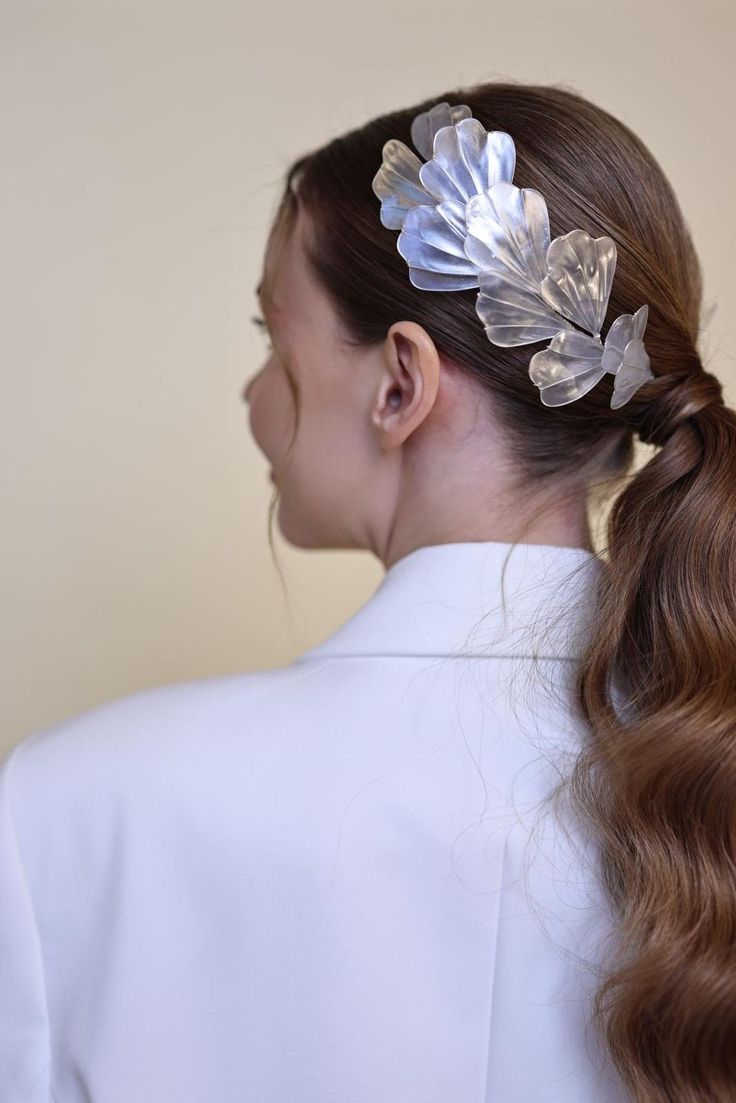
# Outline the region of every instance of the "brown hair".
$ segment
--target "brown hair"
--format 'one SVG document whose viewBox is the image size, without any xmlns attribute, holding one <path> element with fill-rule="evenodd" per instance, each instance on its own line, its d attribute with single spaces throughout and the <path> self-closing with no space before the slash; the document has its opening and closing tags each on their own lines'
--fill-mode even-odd
<svg viewBox="0 0 736 1103">
<path fill-rule="evenodd" d="M 276 218 L 288 222 L 301 202 L 316 230 L 307 255 L 315 275 L 330 296 L 343 328 L 355 344 L 381 343 L 393 322 L 408 317 L 425 327 L 443 357 L 479 378 L 490 394 L 522 479 L 558 492 L 583 477 L 619 481 L 624 487 L 610 508 L 590 637 L 579 665 L 576 699 L 591 734 L 565 783 L 600 844 L 600 875 L 616 916 L 617 959 L 595 993 L 593 1018 L 633 1099 L 647 1103 L 723 1101 L 736 1099 L 736 414 L 724 404 L 719 379 L 704 369 L 697 349 L 702 291 L 698 261 L 681 210 L 661 167 L 639 138 L 615 117 L 566 88 L 504 82 L 459 89 L 381 116 L 292 163 Z M 618 410 L 611 410 L 612 377 L 608 375 L 581 399 L 559 408 L 545 408 L 527 372 L 534 347 L 499 348 L 489 342 L 475 309 L 477 290 L 431 293 L 414 287 L 396 247 L 397 232 L 382 226 L 372 183 L 390 137 L 409 144 L 413 116 L 441 101 L 466 104 L 486 128 L 510 132 L 516 146 L 515 186 L 539 189 L 548 204 L 551 238 L 577 228 L 615 240 L 618 257 L 604 330 L 617 315 L 650 306 L 644 339 L 655 377 Z M 635 435 L 658 448 L 640 470 L 633 470 Z"/>
</svg>

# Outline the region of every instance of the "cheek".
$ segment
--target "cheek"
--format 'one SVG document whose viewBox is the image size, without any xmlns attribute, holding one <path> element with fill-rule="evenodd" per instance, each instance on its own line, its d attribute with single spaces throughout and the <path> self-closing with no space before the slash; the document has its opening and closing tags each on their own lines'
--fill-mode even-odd
<svg viewBox="0 0 736 1103">
<path fill-rule="evenodd" d="M 303 411 L 294 463 L 299 466 L 301 483 L 308 483 L 315 491 L 337 496 L 362 494 L 368 465 L 366 445 L 355 410 L 336 405 L 334 394 L 323 396 L 322 402 L 310 403 Z"/>
<path fill-rule="evenodd" d="M 253 437 L 272 463 L 278 464 L 286 454 L 294 427 L 293 401 L 290 387 L 284 373 L 272 362 L 262 369 L 262 373 L 254 382 L 251 393 L 249 414 L 250 426 Z"/>
<path fill-rule="evenodd" d="M 293 505 L 297 502 L 311 511 L 344 509 L 363 496 L 371 471 L 371 440 L 367 430 L 360 428 L 363 416 L 359 396 L 346 386 L 343 372 L 325 370 L 325 359 L 316 358 L 318 367 L 303 364 L 300 371 L 299 424 L 293 449 L 288 452 L 295 429 L 294 395 L 286 371 L 278 359 L 270 360 L 253 383 L 251 395 L 251 432 L 279 476 L 283 472 L 282 491 Z"/>
</svg>

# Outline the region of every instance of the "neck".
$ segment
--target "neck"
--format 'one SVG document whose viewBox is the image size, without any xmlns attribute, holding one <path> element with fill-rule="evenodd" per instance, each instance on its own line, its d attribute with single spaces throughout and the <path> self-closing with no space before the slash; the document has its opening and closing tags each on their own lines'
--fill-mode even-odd
<svg viewBox="0 0 736 1103">
<path fill-rule="evenodd" d="M 514 543 L 518 542 L 566 547 L 579 547 L 589 551 L 594 551 L 588 519 L 586 498 L 582 494 L 564 501 L 558 500 L 546 509 L 537 508 L 536 512 L 520 516 L 520 509 L 510 507 L 484 516 L 475 511 L 465 514 L 456 502 L 455 508 L 444 512 L 424 510 L 400 517 L 392 529 L 385 547 L 378 555 L 387 569 L 400 558 L 419 547 L 446 543 L 496 541 Z"/>
</svg>

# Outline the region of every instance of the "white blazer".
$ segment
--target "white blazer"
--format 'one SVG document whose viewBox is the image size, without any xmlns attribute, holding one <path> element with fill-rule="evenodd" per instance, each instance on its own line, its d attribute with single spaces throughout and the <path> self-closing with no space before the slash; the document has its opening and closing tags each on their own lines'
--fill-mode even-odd
<svg viewBox="0 0 736 1103">
<path fill-rule="evenodd" d="M 576 653 L 585 632 L 593 577 L 602 565 L 584 549 L 485 541 L 422 546 L 394 562 L 369 600 L 333 634 L 285 667 L 166 685 L 111 701 L 23 739 L 0 765 L 0 1100 L 4 1103 L 566 1103 L 623 1103 L 628 1099 L 603 1049 L 585 1030 L 594 978 L 579 957 L 594 959 L 611 924 L 585 831 L 549 817 L 530 835 L 534 815 L 584 734 L 571 705 Z"/>
</svg>

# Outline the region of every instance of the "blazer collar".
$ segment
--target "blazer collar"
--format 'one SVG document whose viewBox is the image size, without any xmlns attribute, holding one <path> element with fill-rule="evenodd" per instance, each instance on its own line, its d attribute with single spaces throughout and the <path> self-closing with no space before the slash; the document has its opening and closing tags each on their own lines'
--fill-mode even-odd
<svg viewBox="0 0 736 1103">
<path fill-rule="evenodd" d="M 340 627 L 319 644 L 302 653 L 296 661 L 344 656 L 422 656 L 429 655 L 561 657 L 577 658 L 581 652 L 595 598 L 595 583 L 604 564 L 595 554 L 584 549 L 538 544 L 483 541 L 457 542 L 420 546 L 393 563 L 369 599 Z"/>
</svg>

